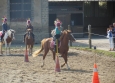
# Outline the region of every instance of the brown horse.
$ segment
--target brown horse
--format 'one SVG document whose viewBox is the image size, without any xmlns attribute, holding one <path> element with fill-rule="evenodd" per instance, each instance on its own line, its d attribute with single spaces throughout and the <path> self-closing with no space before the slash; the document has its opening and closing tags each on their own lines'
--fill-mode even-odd
<svg viewBox="0 0 115 83">
<path fill-rule="evenodd" d="M 64 30 L 61 35 L 60 39 L 61 45 L 59 49 L 59 51 L 61 55 L 64 59 L 65 63 L 62 65 L 60 66 L 63 67 L 66 63 L 67 65 L 68 70 L 69 68 L 67 61 L 67 57 L 69 48 L 68 44 L 70 39 L 70 41 L 75 41 L 75 39 L 71 33 L 71 31 L 69 30 Z M 43 63 L 41 67 L 45 66 L 44 65 L 44 61 L 46 56 L 50 49 L 52 51 L 53 55 L 53 59 L 55 62 L 55 54 L 56 54 L 53 50 L 53 48 L 51 48 L 50 44 L 52 40 L 52 38 L 45 38 L 47 39 L 43 39 L 41 42 L 41 49 L 34 52 L 32 55 L 34 57 L 38 56 L 39 53 L 44 50 L 43 61 Z"/>
<path fill-rule="evenodd" d="M 25 38 L 26 50 L 26 52 L 28 48 L 29 54 L 30 55 L 31 55 L 33 50 L 34 40 L 34 38 L 33 38 L 31 29 L 27 29 L 27 32 Z"/>
<path fill-rule="evenodd" d="M 8 31 L 7 29 L 7 33 L 6 31 L 3 38 L 4 41 L 2 42 L 1 40 L 0 45 L 0 54 L 2 55 L 3 54 L 2 51 L 2 46 L 5 42 L 5 53 L 6 55 L 10 55 L 10 46 L 13 39 L 15 39 L 14 34 L 15 34 L 15 30 L 11 29 L 9 29 Z M 7 49 L 8 47 L 8 51 Z"/>
</svg>

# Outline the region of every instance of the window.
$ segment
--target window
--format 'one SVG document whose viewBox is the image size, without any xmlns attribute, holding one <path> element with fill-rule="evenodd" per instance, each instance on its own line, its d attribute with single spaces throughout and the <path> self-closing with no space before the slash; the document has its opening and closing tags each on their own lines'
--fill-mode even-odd
<svg viewBox="0 0 115 83">
<path fill-rule="evenodd" d="M 31 0 L 10 0 L 10 20 L 13 21 L 24 21 L 28 18 L 31 18 Z"/>
</svg>

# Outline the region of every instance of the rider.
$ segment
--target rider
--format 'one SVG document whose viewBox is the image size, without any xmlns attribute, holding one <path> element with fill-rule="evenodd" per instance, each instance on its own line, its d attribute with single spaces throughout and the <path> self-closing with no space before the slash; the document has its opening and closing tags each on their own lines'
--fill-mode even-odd
<svg viewBox="0 0 115 83">
<path fill-rule="evenodd" d="M 54 28 L 56 34 L 55 34 L 54 38 L 55 37 L 53 40 L 55 41 L 56 38 L 58 41 L 58 45 L 59 43 L 59 39 L 61 34 L 61 30 L 60 27 L 62 23 L 61 22 L 57 17 L 56 21 L 54 21 L 55 26 L 55 30 Z M 54 50 L 55 52 L 56 44 L 55 46 Z"/>
<path fill-rule="evenodd" d="M 6 31 L 10 29 L 9 28 L 7 24 L 7 18 L 5 17 L 1 18 L 3 19 L 2 28 L 2 33 L 3 33 L 1 37 L 1 42 L 4 36 L 5 32 L 8 32 Z"/>
<path fill-rule="evenodd" d="M 32 23 L 31 25 L 30 17 L 27 21 L 26 31 L 29 29 L 31 29 L 32 33 L 31 33 L 34 40 L 33 28 Z M 22 42 L 25 42 L 25 37 L 27 33 L 27 31 L 24 35 L 24 41 Z"/>
</svg>

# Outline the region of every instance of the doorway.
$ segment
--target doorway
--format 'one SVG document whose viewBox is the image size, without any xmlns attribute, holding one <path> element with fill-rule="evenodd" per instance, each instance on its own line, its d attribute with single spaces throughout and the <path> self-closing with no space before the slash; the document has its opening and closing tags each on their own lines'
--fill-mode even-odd
<svg viewBox="0 0 115 83">
<path fill-rule="evenodd" d="M 57 18 L 59 18 L 62 23 L 63 30 L 64 29 L 68 29 L 68 25 L 70 25 L 70 14 L 57 14 Z"/>
</svg>

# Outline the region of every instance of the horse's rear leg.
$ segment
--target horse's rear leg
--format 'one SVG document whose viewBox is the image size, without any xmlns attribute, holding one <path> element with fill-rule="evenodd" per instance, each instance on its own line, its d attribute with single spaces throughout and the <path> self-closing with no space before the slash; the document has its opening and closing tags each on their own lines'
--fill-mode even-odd
<svg viewBox="0 0 115 83">
<path fill-rule="evenodd" d="M 55 54 L 57 54 L 52 50 L 51 50 L 53 55 L 53 59 L 56 64 L 55 58 Z"/>
<path fill-rule="evenodd" d="M 44 52 L 43 58 L 43 62 L 41 66 L 42 67 L 43 67 L 45 63 L 45 58 L 48 52 L 49 52 L 49 48 L 46 49 L 45 47 Z"/>
</svg>

